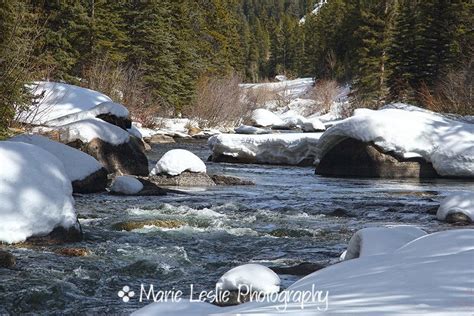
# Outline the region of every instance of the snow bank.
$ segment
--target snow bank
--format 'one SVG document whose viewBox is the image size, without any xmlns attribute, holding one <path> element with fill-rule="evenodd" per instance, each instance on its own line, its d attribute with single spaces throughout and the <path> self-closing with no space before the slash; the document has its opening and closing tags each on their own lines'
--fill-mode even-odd
<svg viewBox="0 0 474 316">
<path fill-rule="evenodd" d="M 438 220 L 444 221 L 449 214 L 454 213 L 460 213 L 464 214 L 470 218 L 473 223 L 474 221 L 474 192 L 457 192 L 450 195 L 443 200 L 437 212 L 437 216 Z"/>
<path fill-rule="evenodd" d="M 143 185 L 139 180 L 132 176 L 117 176 L 114 180 L 111 186 L 110 190 L 111 192 L 124 194 L 131 195 L 139 193 L 143 188 Z"/>
<path fill-rule="evenodd" d="M 126 118 L 129 116 L 129 112 L 127 108 L 120 104 L 109 101 L 100 103 L 100 104 L 88 110 L 70 114 L 45 122 L 45 125 L 50 126 L 59 126 L 83 120 L 87 119 L 91 119 L 95 118 L 100 115 L 107 114 L 115 116 L 121 118 Z"/>
<path fill-rule="evenodd" d="M 279 96 L 282 99 L 293 100 L 303 96 L 312 88 L 314 84 L 314 80 L 311 78 L 297 78 L 299 79 L 267 83 L 247 84 L 241 84 L 240 87 L 247 89 L 261 89 L 272 92 Z"/>
<path fill-rule="evenodd" d="M 268 294 L 280 291 L 280 279 L 277 274 L 270 269 L 262 265 L 256 264 L 246 264 L 234 268 L 225 273 L 218 281 L 215 288 L 225 291 L 238 291 L 240 288 L 242 292 L 248 292 L 248 290 L 258 292 L 262 294 Z"/>
<path fill-rule="evenodd" d="M 0 147 L 0 241 L 10 243 L 21 242 L 32 236 L 45 235 L 49 233 L 58 226 L 69 228 L 76 224 L 76 217 L 72 195 L 72 188 L 71 183 L 61 162 L 52 154 L 36 146 L 20 142 L 2 141 Z"/>
<path fill-rule="evenodd" d="M 58 142 L 53 141 L 45 137 L 37 135 L 21 135 L 11 138 L 10 141 L 28 143 L 37 146 L 47 151 L 52 154 L 61 161 L 71 182 L 78 180 L 82 180 L 101 169 L 102 166 L 96 159 L 89 155 L 71 147 Z"/>
<path fill-rule="evenodd" d="M 409 242 L 426 234 L 424 231 L 416 227 L 410 226 L 395 226 L 391 227 L 374 227 L 361 229 L 354 234 L 350 240 L 344 256 L 344 260 L 353 259 L 366 256 L 376 255 L 390 253 Z"/>
<path fill-rule="evenodd" d="M 283 292 L 288 294 L 287 306 L 284 302 L 250 302 L 235 307 L 217 308 L 212 305 L 185 303 L 181 304 L 152 304 L 137 312 L 136 315 L 155 315 L 168 310 L 173 306 L 178 310 L 174 315 L 205 315 L 222 313 L 228 315 L 242 314 L 265 315 L 283 314 L 290 315 L 313 315 L 320 313 L 327 315 L 440 315 L 449 316 L 472 315 L 472 289 L 474 285 L 472 262 L 474 261 L 474 229 L 464 229 L 441 232 L 423 236 L 390 253 L 373 256 L 368 256 L 342 262 L 328 267 L 311 274 L 298 281 Z M 321 295 L 313 300 L 309 299 L 304 302 L 303 307 L 300 298 L 303 293 L 314 293 L 321 290 Z M 291 293 L 301 293 L 292 297 Z"/>
<path fill-rule="evenodd" d="M 181 149 L 173 149 L 164 154 L 162 158 L 158 161 L 156 165 L 152 170 L 150 174 L 151 175 L 165 174 L 173 176 L 180 175 L 182 172 L 187 171 L 199 173 L 206 173 L 206 167 L 203 161 L 197 156 L 191 152 Z"/>
<path fill-rule="evenodd" d="M 29 110 L 18 114 L 18 121 L 39 125 L 66 115 L 88 110 L 101 103 L 111 101 L 109 97 L 99 92 L 72 85 L 62 83 L 39 81 L 30 86 L 35 97 L 36 104 L 32 105 Z"/>
<path fill-rule="evenodd" d="M 309 160 L 313 160 L 315 156 L 315 150 L 319 139 L 322 133 L 287 133 L 283 134 L 249 135 L 220 134 L 212 137 L 208 140 L 208 144 L 212 151 L 212 155 L 214 159 L 222 155 L 234 158 L 240 161 L 265 164 L 280 164 L 297 165 L 305 163 Z"/>
<path fill-rule="evenodd" d="M 410 111 L 394 108 L 388 108 L 376 111 L 370 110 L 357 111 L 356 115 L 338 123 L 331 128 L 321 137 L 317 152 L 316 163 L 335 145 L 347 137 L 353 138 L 365 142 L 373 142 L 385 151 L 406 158 L 422 157 L 427 161 L 432 163 L 436 171 L 442 176 L 465 177 L 474 177 L 474 124 L 451 119 L 429 111 Z"/>
<path fill-rule="evenodd" d="M 251 122 L 256 126 L 260 127 L 279 126 L 284 126 L 285 122 L 278 116 L 270 111 L 265 109 L 257 109 L 252 112 L 251 118 Z"/>
<path fill-rule="evenodd" d="M 54 129 L 59 132 L 61 141 L 65 143 L 73 142 L 77 140 L 87 143 L 96 138 L 98 138 L 105 142 L 115 145 L 119 145 L 128 142 L 130 138 L 130 134 L 126 131 L 114 125 L 99 119 L 87 119 L 56 127 Z"/>
</svg>

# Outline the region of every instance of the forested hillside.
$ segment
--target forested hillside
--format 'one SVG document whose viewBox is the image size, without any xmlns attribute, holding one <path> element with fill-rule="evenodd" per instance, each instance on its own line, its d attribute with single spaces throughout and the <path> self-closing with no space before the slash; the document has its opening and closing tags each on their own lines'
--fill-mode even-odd
<svg viewBox="0 0 474 316">
<path fill-rule="evenodd" d="M 451 98 L 444 89 L 447 81 L 466 87 L 466 102 L 472 102 L 473 2 L 468 0 L 460 1 L 435 0 L 423 1 L 391 0 L 376 1 L 356 0 L 286 0 L 190 0 L 122 1 L 84 0 L 70 1 L 21 0 L 0 2 L 0 113 L 4 126 L 12 114 L 12 104 L 22 104 L 24 82 L 41 79 L 63 81 L 97 89 L 109 94 L 119 93 L 129 103 L 138 98 L 144 107 L 157 103 L 177 111 L 192 104 L 196 85 L 205 76 L 222 77 L 236 72 L 244 81 L 255 82 L 273 78 L 277 74 L 285 74 L 289 77 L 309 76 L 318 79 L 332 79 L 352 84 L 354 101 L 370 106 L 377 106 L 389 100 L 404 100 L 424 105 L 437 100 Z M 134 90 L 133 94 L 112 84 L 117 82 Z M 324 3 L 318 12 L 311 14 L 315 6 Z"/>
</svg>

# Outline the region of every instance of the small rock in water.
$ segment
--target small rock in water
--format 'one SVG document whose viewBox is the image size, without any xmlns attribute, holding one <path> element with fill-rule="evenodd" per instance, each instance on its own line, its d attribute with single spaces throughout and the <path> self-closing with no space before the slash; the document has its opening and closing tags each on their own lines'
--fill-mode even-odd
<svg viewBox="0 0 474 316">
<path fill-rule="evenodd" d="M 8 268 L 6 269 L 14 268 L 16 264 L 16 260 L 15 256 L 10 253 L 6 251 L 0 250 L 0 268 Z"/>
<path fill-rule="evenodd" d="M 174 220 L 144 220 L 142 221 L 134 221 L 120 222 L 113 225 L 113 229 L 121 231 L 130 231 L 143 228 L 146 226 L 154 226 L 164 228 L 177 228 L 181 227 L 185 225 L 185 223 L 180 221 Z"/>
<path fill-rule="evenodd" d="M 231 176 L 221 175 L 211 175 L 211 179 L 217 184 L 215 185 L 254 185 L 256 184 L 252 181 Z"/>
<path fill-rule="evenodd" d="M 58 249 L 54 249 L 54 252 L 61 255 L 73 257 L 83 257 L 88 256 L 90 255 L 90 251 L 86 248 L 56 248 Z"/>
<path fill-rule="evenodd" d="M 315 235 L 314 234 L 306 230 L 302 230 L 290 229 L 279 228 L 274 230 L 270 232 L 270 236 L 271 235 L 275 237 L 291 237 L 295 238 L 302 237 L 312 237 Z"/>
<path fill-rule="evenodd" d="M 325 267 L 321 264 L 318 263 L 304 262 L 295 266 L 287 267 L 271 267 L 269 268 L 278 274 L 294 275 L 303 276 L 308 275 Z"/>
<path fill-rule="evenodd" d="M 465 214 L 461 212 L 450 212 L 446 217 L 446 222 L 457 225 L 467 225 L 472 224 L 470 217 Z"/>
<path fill-rule="evenodd" d="M 328 216 L 341 217 L 353 217 L 355 216 L 351 214 L 346 210 L 342 208 L 338 208 L 334 210 L 327 214 Z"/>
</svg>

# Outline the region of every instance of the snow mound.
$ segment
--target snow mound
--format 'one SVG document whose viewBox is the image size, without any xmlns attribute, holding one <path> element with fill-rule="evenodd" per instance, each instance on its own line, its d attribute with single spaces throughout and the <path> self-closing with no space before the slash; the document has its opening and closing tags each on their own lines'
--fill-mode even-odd
<svg viewBox="0 0 474 316">
<path fill-rule="evenodd" d="M 340 122 L 332 127 L 321 137 L 315 162 L 318 163 L 325 153 L 342 140 L 349 137 L 365 142 L 373 142 L 386 152 L 391 152 L 398 156 L 405 158 L 421 157 L 432 164 L 439 175 L 455 177 L 474 177 L 474 124 L 451 119 L 429 111 L 410 111 L 394 108 L 388 108 L 376 111 L 366 109 L 357 111 L 356 115 Z"/>
<path fill-rule="evenodd" d="M 36 104 L 34 104 L 26 111 L 17 114 L 18 121 L 39 125 L 47 122 L 70 114 L 88 110 L 103 102 L 113 101 L 109 97 L 96 91 L 72 85 L 62 83 L 41 81 L 33 83 L 30 87 L 34 96 Z"/>
<path fill-rule="evenodd" d="M 374 227 L 361 229 L 354 234 L 350 240 L 345 254 L 343 260 L 348 260 L 366 256 L 376 255 L 390 253 L 394 251 L 409 242 L 426 234 L 427 233 L 417 227 L 409 226 L 394 226 L 392 227 Z"/>
<path fill-rule="evenodd" d="M 212 155 L 214 159 L 222 155 L 234 158 L 240 161 L 265 164 L 277 164 L 298 165 L 303 164 L 314 159 L 316 146 L 322 133 L 288 133 L 284 134 L 250 135 L 222 134 L 211 137 L 207 142 L 212 151 Z"/>
<path fill-rule="evenodd" d="M 28 143 L 39 147 L 47 151 L 52 154 L 61 161 L 71 182 L 78 180 L 82 180 L 101 169 L 102 165 L 93 157 L 81 151 L 58 142 L 53 141 L 45 137 L 37 135 L 25 135 L 14 136 L 10 141 Z"/>
<path fill-rule="evenodd" d="M 267 267 L 257 264 L 246 264 L 234 268 L 225 273 L 218 281 L 215 288 L 225 291 L 238 291 L 239 289 L 243 292 L 259 292 L 262 294 L 268 294 L 280 291 L 280 279 L 277 274 Z"/>
<path fill-rule="evenodd" d="M 438 220 L 444 221 L 449 214 L 454 213 L 460 213 L 464 214 L 470 218 L 473 223 L 474 221 L 474 192 L 458 192 L 450 195 L 443 200 L 437 212 L 437 216 Z"/>
<path fill-rule="evenodd" d="M 115 145 L 119 145 L 128 142 L 130 138 L 130 134 L 126 131 L 114 125 L 99 119 L 87 119 L 56 127 L 54 129 L 58 131 L 60 135 L 61 142 L 68 143 L 78 140 L 87 143 L 96 138 L 98 138 L 105 142 Z"/>
<path fill-rule="evenodd" d="M 143 189 L 143 185 L 139 180 L 132 176 L 117 176 L 114 180 L 111 186 L 110 191 L 116 193 L 120 193 L 130 195 L 136 194 L 142 190 Z"/>
<path fill-rule="evenodd" d="M 206 173 L 206 167 L 203 161 L 197 156 L 191 152 L 186 150 L 180 149 L 173 149 L 164 154 L 163 156 L 157 163 L 150 173 L 150 175 L 166 174 L 168 175 L 175 176 L 179 175 L 185 171 L 200 173 Z"/>
<path fill-rule="evenodd" d="M 0 241 L 8 243 L 21 242 L 32 236 L 46 235 L 55 228 L 60 226 L 67 228 L 74 226 L 77 222 L 72 195 L 72 186 L 62 163 L 52 154 L 36 146 L 20 142 L 2 141 L 0 145 L 0 199 Z"/>
<path fill-rule="evenodd" d="M 251 119 L 252 123 L 256 126 L 260 127 L 279 126 L 283 126 L 285 125 L 285 121 L 284 121 L 279 117 L 275 114 L 268 110 L 264 109 L 257 109 L 252 112 Z"/>
<path fill-rule="evenodd" d="M 115 116 L 121 118 L 126 118 L 129 116 L 129 112 L 127 108 L 120 104 L 109 101 L 103 102 L 96 106 L 88 110 L 70 114 L 45 122 L 45 125 L 50 126 L 59 126 L 83 120 L 87 119 L 91 119 L 95 118 L 100 115 L 107 114 Z"/>
</svg>

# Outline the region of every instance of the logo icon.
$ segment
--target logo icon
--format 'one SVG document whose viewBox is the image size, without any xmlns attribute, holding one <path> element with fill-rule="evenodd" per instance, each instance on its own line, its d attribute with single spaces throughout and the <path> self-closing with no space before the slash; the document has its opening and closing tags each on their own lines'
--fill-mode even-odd
<svg viewBox="0 0 474 316">
<path fill-rule="evenodd" d="M 126 303 L 129 302 L 130 298 L 134 297 L 135 295 L 134 291 L 130 291 L 130 287 L 129 286 L 125 286 L 118 292 L 118 296 Z"/>
</svg>

